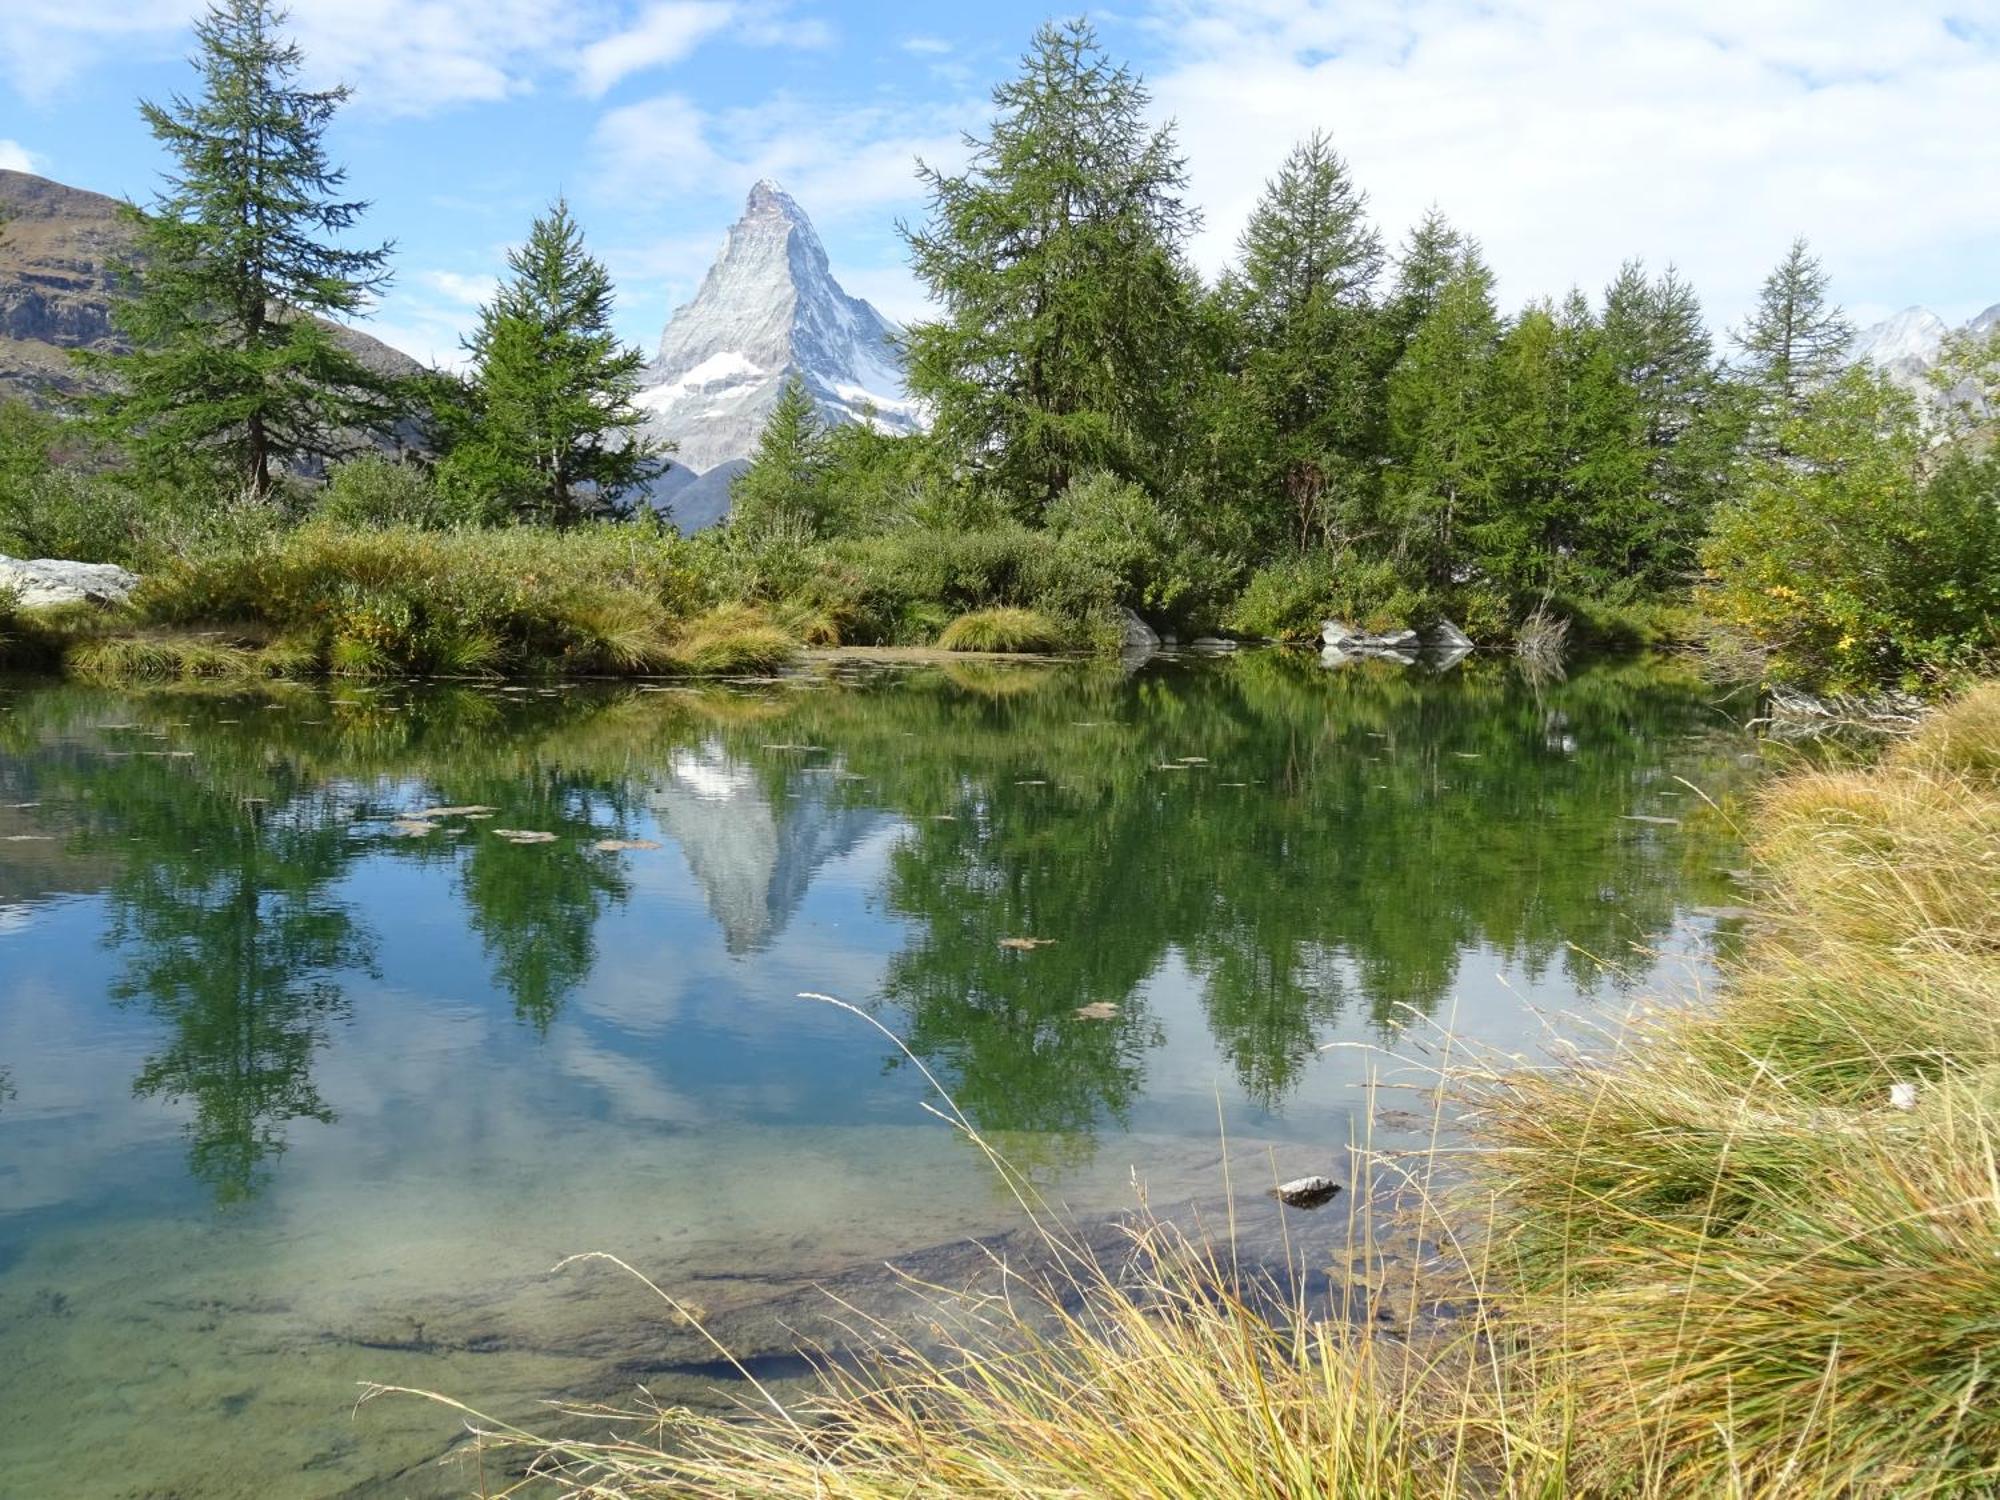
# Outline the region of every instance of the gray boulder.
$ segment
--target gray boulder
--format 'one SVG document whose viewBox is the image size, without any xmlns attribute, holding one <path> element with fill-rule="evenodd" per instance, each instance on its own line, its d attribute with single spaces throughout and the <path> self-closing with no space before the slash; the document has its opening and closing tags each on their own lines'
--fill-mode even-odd
<svg viewBox="0 0 2000 1500">
<path fill-rule="evenodd" d="M 1133 610 L 1128 607 L 1121 610 L 1122 648 L 1126 651 L 1156 651 L 1161 643 L 1160 636 Z"/>
<path fill-rule="evenodd" d="M 0 556 L 0 593 L 12 593 L 21 607 L 37 608 L 82 602 L 102 605 L 123 604 L 140 581 L 138 575 L 116 565 L 52 559 L 16 560 Z"/>
</svg>

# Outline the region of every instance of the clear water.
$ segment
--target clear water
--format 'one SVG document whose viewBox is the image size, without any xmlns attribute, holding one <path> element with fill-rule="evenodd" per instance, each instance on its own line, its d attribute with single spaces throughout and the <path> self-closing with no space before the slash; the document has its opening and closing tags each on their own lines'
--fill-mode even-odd
<svg viewBox="0 0 2000 1500">
<path fill-rule="evenodd" d="M 878 1031 L 802 990 L 863 1006 L 942 1078 L 973 1121 L 1079 1214 L 1216 1188 L 1223 1128 L 1239 1172 L 1321 1171 L 1363 1132 L 1393 1143 L 1412 1123 L 1390 1111 L 1439 1031 L 1533 1052 L 1553 1026 L 1611 1023 L 1634 993 L 1698 981 L 1732 898 L 1727 802 L 1752 773 L 1755 745 L 1697 682 L 1657 665 L 1604 666 L 1540 688 L 1489 662 L 1443 675 L 1346 669 L 1273 652 L 1118 669 L 976 665 L 834 672 L 708 688 L 337 687 L 260 693 L 130 692 L 23 682 L 0 687 L 0 1492 L 23 1495 L 312 1497 L 463 1492 L 469 1477 L 432 1464 L 457 1433 L 450 1415 L 414 1401 L 353 1404 L 360 1380 L 443 1388 L 510 1415 L 548 1394 L 715 1387 L 706 1356 L 621 1277 L 547 1269 L 570 1251 L 612 1250 L 702 1306 L 745 1354 L 778 1362 L 816 1315 L 815 1282 L 861 1286 L 886 1257 L 936 1255 L 1014 1224 L 1008 1201 L 966 1143 L 921 1109 L 923 1081 Z M 494 812 L 399 828 L 399 816 L 471 804 Z"/>
</svg>

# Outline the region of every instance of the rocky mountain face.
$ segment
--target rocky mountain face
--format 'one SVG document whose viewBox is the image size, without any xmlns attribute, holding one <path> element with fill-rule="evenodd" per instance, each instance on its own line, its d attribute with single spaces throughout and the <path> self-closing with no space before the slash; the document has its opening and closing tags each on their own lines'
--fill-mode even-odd
<svg viewBox="0 0 2000 1500">
<path fill-rule="evenodd" d="M 0 169 L 0 396 L 17 395 L 43 405 L 84 392 L 88 383 L 69 358 L 70 349 L 117 350 L 121 345 L 111 314 L 121 295 L 116 271 L 130 252 L 132 236 L 118 200 L 26 173 Z M 416 375 L 422 367 L 403 353 L 357 330 L 334 324 L 341 342 L 373 369 L 398 376 Z"/>
<path fill-rule="evenodd" d="M 1954 331 L 1940 316 L 1923 307 L 1910 307 L 1881 322 L 1858 332 L 1849 350 L 1852 357 L 1879 367 L 1893 382 L 1916 395 L 1921 403 L 1934 404 L 1940 399 L 1929 380 L 1939 361 L 1946 341 Z M 1989 338 L 2000 325 L 2000 303 L 1995 303 L 1959 330 L 1977 339 Z M 1943 399 L 1978 402 L 1978 393 L 1969 386 L 1948 392 Z"/>
<path fill-rule="evenodd" d="M 697 474 L 677 480 L 660 493 L 686 530 L 715 519 L 726 506 L 726 487 L 700 482 L 718 467 L 747 459 L 789 376 L 798 374 L 828 424 L 871 420 L 892 433 L 915 431 L 921 416 L 905 392 L 900 357 L 890 341 L 898 328 L 867 302 L 848 295 L 833 277 L 825 250 L 804 211 L 774 183 L 762 180 L 754 188 L 693 300 L 673 312 L 639 402 L 650 412 L 653 435 L 676 442 L 678 463 Z"/>
</svg>

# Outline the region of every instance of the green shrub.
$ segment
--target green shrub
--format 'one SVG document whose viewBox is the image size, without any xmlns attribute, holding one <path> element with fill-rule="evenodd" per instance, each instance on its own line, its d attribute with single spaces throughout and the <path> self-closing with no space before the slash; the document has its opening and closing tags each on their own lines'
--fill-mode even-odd
<svg viewBox="0 0 2000 1500">
<path fill-rule="evenodd" d="M 65 467 L 53 467 L 0 487 L 0 554 L 26 558 L 62 558 L 81 561 L 130 564 L 141 550 L 145 526 L 141 497 L 114 477 Z"/>
<path fill-rule="evenodd" d="M 1297 640 L 1317 638 L 1322 620 L 1333 618 L 1369 631 L 1419 625 L 1454 615 L 1451 606 L 1405 580 L 1389 558 L 1362 558 L 1351 552 L 1312 551 L 1276 561 L 1254 572 L 1223 618 L 1228 629 L 1245 635 Z"/>
<path fill-rule="evenodd" d="M 1914 687 L 1977 668 L 2000 648 L 2000 456 L 1958 452 L 1939 464 L 1909 398 L 1868 371 L 1855 369 L 1813 396 L 1805 415 L 1783 433 L 1783 452 L 1757 465 L 1736 498 L 1720 510 L 1703 559 L 1711 577 L 1706 600 L 1722 619 L 1767 647 L 1772 677 L 1843 689 L 1900 681 Z"/>
<path fill-rule="evenodd" d="M 477 520 L 467 506 L 443 495 L 429 470 L 414 462 L 393 460 L 384 455 L 371 453 L 335 465 L 312 502 L 311 515 L 330 525 L 350 527 L 408 526 L 434 529 Z"/>
<path fill-rule="evenodd" d="M 1082 573 L 1109 577 L 1114 582 L 1115 603 L 1131 606 L 1152 617 L 1182 627 L 1205 628 L 1218 619 L 1236 569 L 1196 542 L 1178 521 L 1173 507 L 1136 484 L 1103 472 L 1073 481 L 1049 507 L 1047 525 L 1068 565 Z"/>
<path fill-rule="evenodd" d="M 1060 649 L 1066 644 L 1064 631 L 1056 622 L 1036 611 L 1017 607 L 998 607 L 967 613 L 954 620 L 939 636 L 938 646 L 950 651 L 1019 652 L 1042 652 Z"/>
</svg>

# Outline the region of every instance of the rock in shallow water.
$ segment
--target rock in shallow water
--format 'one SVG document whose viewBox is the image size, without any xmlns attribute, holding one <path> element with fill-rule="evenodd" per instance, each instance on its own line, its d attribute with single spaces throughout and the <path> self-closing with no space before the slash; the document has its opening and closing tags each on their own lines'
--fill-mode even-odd
<svg viewBox="0 0 2000 1500">
<path fill-rule="evenodd" d="M 76 603 L 112 604 L 123 603 L 140 581 L 138 575 L 116 565 L 53 559 L 18 560 L 0 556 L 0 591 L 17 593 L 20 606 L 37 608 Z"/>
<path fill-rule="evenodd" d="M 1325 1206 L 1341 1191 L 1340 1185 L 1326 1176 L 1314 1175 L 1283 1183 L 1270 1190 L 1270 1195 L 1288 1206 L 1304 1209 L 1315 1209 Z"/>
</svg>

